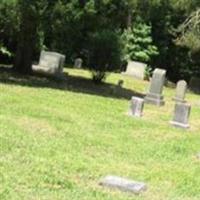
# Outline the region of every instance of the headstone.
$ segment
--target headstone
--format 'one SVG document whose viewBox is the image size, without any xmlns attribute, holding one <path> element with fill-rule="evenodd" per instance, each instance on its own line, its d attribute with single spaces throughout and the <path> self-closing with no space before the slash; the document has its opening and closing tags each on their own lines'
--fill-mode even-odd
<svg viewBox="0 0 200 200">
<path fill-rule="evenodd" d="M 32 66 L 33 70 L 39 72 L 47 74 L 57 75 L 61 75 L 63 73 L 63 69 L 65 61 L 65 56 L 61 54 L 55 52 L 43 51 L 42 51 L 40 55 L 39 65 L 34 65 Z"/>
<path fill-rule="evenodd" d="M 185 103 L 187 101 L 183 100 L 185 99 L 185 95 L 187 90 L 187 82 L 183 80 L 179 80 L 181 81 L 178 81 L 176 89 L 176 93 L 174 98 L 172 99 L 175 100 L 177 102 Z"/>
<path fill-rule="evenodd" d="M 130 116 L 141 117 L 142 117 L 143 113 L 144 101 L 144 99 L 137 97 L 132 97 L 131 102 L 131 104 L 129 114 Z"/>
<path fill-rule="evenodd" d="M 190 127 L 188 122 L 189 120 L 190 113 L 191 109 L 191 105 L 183 103 L 176 103 L 175 106 L 173 120 L 169 123 L 172 125 L 176 127 L 182 128 L 186 129 Z"/>
<path fill-rule="evenodd" d="M 125 192 L 130 192 L 135 194 L 139 194 L 147 190 L 147 188 L 146 184 L 142 182 L 138 182 L 123 178 L 116 176 L 107 176 L 100 181 L 100 185 L 111 188 L 116 189 L 118 189 Z"/>
<path fill-rule="evenodd" d="M 190 90 L 196 93 L 200 94 L 200 78 L 196 77 L 192 77 L 190 81 L 189 86 Z"/>
<path fill-rule="evenodd" d="M 122 74 L 131 76 L 133 77 L 136 78 L 143 80 L 144 80 L 146 67 L 147 67 L 147 64 L 139 62 L 133 61 L 129 61 L 127 67 L 126 72 Z"/>
<path fill-rule="evenodd" d="M 74 67 L 77 68 L 81 68 L 82 66 L 83 60 L 81 58 L 77 58 L 76 60 L 75 58 Z"/>
<path fill-rule="evenodd" d="M 160 69 L 159 70 L 158 68 L 154 70 L 152 79 L 151 80 L 149 92 L 147 94 L 145 98 L 145 102 L 148 103 L 156 105 L 161 106 L 165 104 L 164 99 L 162 94 L 163 88 L 165 82 L 166 74 L 166 70 Z"/>
</svg>

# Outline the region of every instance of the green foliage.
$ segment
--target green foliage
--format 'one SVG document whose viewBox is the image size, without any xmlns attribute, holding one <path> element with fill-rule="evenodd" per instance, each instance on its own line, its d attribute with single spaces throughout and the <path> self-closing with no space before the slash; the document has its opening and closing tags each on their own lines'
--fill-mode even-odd
<svg viewBox="0 0 200 200">
<path fill-rule="evenodd" d="M 88 48 L 88 66 L 91 71 L 92 71 L 93 79 L 97 83 L 102 81 L 106 76 L 106 73 L 109 72 L 118 70 L 120 67 L 121 62 L 120 57 L 121 59 L 121 53 L 120 49 L 121 47 L 120 42 L 120 38 L 119 34 L 113 31 L 109 30 L 100 30 L 96 32 L 91 34 L 90 37 Z"/>
<path fill-rule="evenodd" d="M 13 45 L 16 43 L 16 34 L 15 36 L 18 26 L 18 19 L 16 9 L 16 0 L 1 0 L 0 5 L 0 54 L 6 55 L 6 59 L 10 58 L 13 54 L 12 52 L 14 51 Z"/>
<path fill-rule="evenodd" d="M 9 57 L 13 56 L 12 55 L 12 53 L 5 47 L 1 44 L 0 45 L 0 53 L 4 54 L 2 55 L 7 55 Z"/>
<path fill-rule="evenodd" d="M 121 38 L 124 45 L 123 56 L 124 54 L 124 60 L 128 61 L 129 60 L 134 60 L 149 63 L 152 57 L 158 55 L 158 50 L 157 48 L 153 43 L 151 35 L 151 26 L 149 26 L 143 23 L 137 23 L 132 26 L 133 27 L 126 29 L 122 35 L 122 38 Z"/>
</svg>

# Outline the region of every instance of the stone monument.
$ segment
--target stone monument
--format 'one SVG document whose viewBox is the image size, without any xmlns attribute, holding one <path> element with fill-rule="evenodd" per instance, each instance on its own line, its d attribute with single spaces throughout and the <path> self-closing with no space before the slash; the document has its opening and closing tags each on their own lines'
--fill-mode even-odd
<svg viewBox="0 0 200 200">
<path fill-rule="evenodd" d="M 183 99 L 185 99 L 185 95 L 187 91 L 187 82 L 183 80 L 179 80 L 181 81 L 178 81 L 176 89 L 176 93 L 174 98 L 172 99 L 177 102 L 183 103 L 187 102 Z"/>
<path fill-rule="evenodd" d="M 142 117 L 143 113 L 144 101 L 144 99 L 137 97 L 132 97 L 131 102 L 129 114 L 130 116 L 141 117 Z"/>
<path fill-rule="evenodd" d="M 76 60 L 75 58 L 74 67 L 75 68 L 81 68 L 82 66 L 83 60 L 81 58 L 77 58 Z"/>
<path fill-rule="evenodd" d="M 55 52 L 43 51 L 42 51 L 40 55 L 39 65 L 33 65 L 32 67 L 33 71 L 35 71 L 47 74 L 59 76 L 60 75 L 62 75 L 63 71 L 63 69 L 65 61 L 65 56 L 61 54 Z"/>
<path fill-rule="evenodd" d="M 175 106 L 173 120 L 169 123 L 172 125 L 176 127 L 182 128 L 186 129 L 190 127 L 188 122 L 189 120 L 190 113 L 191 109 L 191 105 L 183 103 L 176 103 Z"/>
<path fill-rule="evenodd" d="M 135 78 L 137 78 L 143 80 L 144 80 L 146 67 L 147 67 L 147 64 L 139 62 L 133 61 L 129 61 L 127 67 L 126 72 L 122 74 L 126 75 L 131 76 Z"/>
<path fill-rule="evenodd" d="M 165 81 L 166 74 L 166 70 L 160 69 L 158 69 L 158 68 L 154 70 L 152 79 L 151 80 L 149 91 L 146 96 L 145 98 L 145 102 L 148 103 L 153 104 L 159 106 L 161 106 L 165 104 L 163 95 L 162 94 L 163 88 Z"/>
</svg>

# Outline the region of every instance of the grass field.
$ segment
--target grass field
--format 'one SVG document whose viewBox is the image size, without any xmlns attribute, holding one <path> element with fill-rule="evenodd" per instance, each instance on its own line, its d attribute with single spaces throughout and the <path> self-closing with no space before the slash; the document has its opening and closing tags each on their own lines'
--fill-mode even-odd
<svg viewBox="0 0 200 200">
<path fill-rule="evenodd" d="M 185 130 L 173 128 L 169 124 L 175 103 L 171 100 L 174 94 L 174 89 L 166 88 L 164 92 L 166 103 L 164 107 L 157 107 L 150 105 L 145 105 L 143 119 L 131 118 L 126 115 L 131 95 L 144 95 L 149 83 L 124 77 L 119 74 L 113 74 L 108 77 L 106 84 L 99 86 L 94 85 L 90 80 L 88 71 L 67 69 L 69 76 L 67 80 L 61 82 L 40 77 L 23 77 L 2 69 L 0 73 L 0 200 L 6 200 L 117 200 L 200 200 L 200 161 L 195 157 L 200 150 L 200 96 L 189 93 L 186 98 L 192 104 L 192 111 L 190 119 L 191 129 Z M 122 176 L 147 183 L 149 189 L 144 193 L 138 196 L 103 188 L 97 184 L 99 179 L 107 174 Z M 124 80 L 124 89 L 117 91 L 112 90 L 120 78 Z"/>
</svg>

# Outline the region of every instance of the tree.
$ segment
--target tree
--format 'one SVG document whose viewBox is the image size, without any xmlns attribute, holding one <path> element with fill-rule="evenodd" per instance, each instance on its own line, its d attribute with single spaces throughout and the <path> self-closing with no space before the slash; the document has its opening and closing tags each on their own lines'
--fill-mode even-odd
<svg viewBox="0 0 200 200">
<path fill-rule="evenodd" d="M 122 41 L 124 44 L 124 52 L 123 50 L 124 56 L 123 55 L 124 59 L 125 60 L 127 61 L 132 60 L 144 62 L 149 64 L 153 56 L 158 55 L 158 50 L 156 46 L 152 44 L 154 43 L 153 42 L 151 34 L 151 26 L 149 26 L 143 23 L 139 22 L 140 23 L 135 23 L 131 28 L 130 26 L 127 30 L 126 29 L 122 35 Z"/>
<path fill-rule="evenodd" d="M 32 69 L 32 59 L 34 50 L 36 46 L 39 23 L 41 7 L 44 7 L 45 1 L 43 0 L 18 0 L 19 19 L 19 23 L 18 42 L 17 49 L 14 67 L 15 70 L 21 73 L 31 73 Z"/>
<path fill-rule="evenodd" d="M 121 49 L 120 41 L 118 33 L 108 29 L 106 30 L 99 30 L 98 31 L 91 34 L 90 37 L 88 48 L 88 67 L 92 73 L 94 83 L 99 83 L 104 79 L 105 79 L 107 73 L 112 71 L 116 71 L 120 68 L 121 60 L 121 53 L 120 49 Z"/>
</svg>

